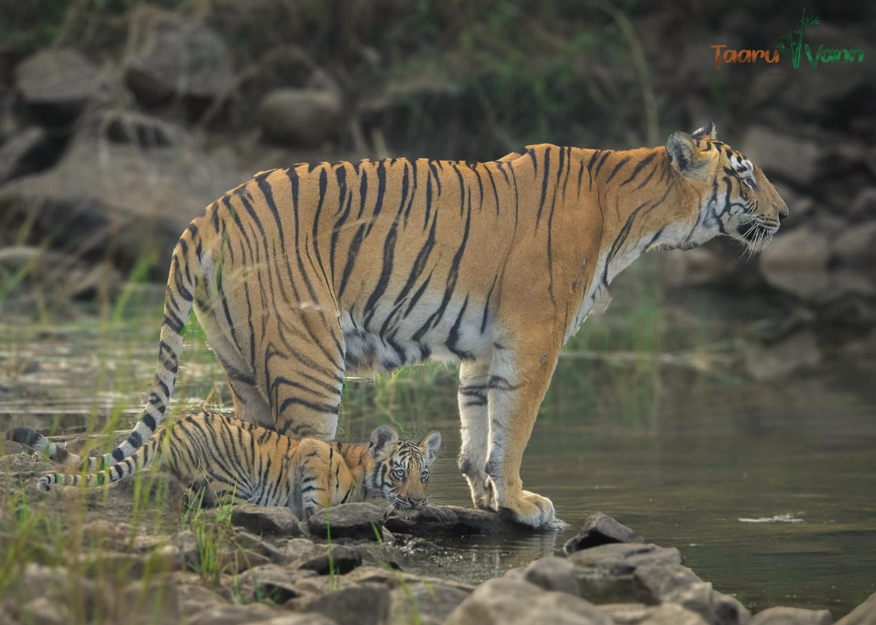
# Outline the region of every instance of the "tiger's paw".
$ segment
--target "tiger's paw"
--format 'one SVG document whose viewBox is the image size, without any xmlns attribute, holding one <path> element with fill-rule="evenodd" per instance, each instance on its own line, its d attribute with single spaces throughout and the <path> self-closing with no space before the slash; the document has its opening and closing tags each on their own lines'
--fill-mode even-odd
<svg viewBox="0 0 876 625">
<path fill-rule="evenodd" d="M 468 481 L 472 498 L 473 504 L 476 508 L 484 510 L 494 511 L 498 510 L 494 487 L 490 479 L 485 475 L 478 477 L 465 475 L 467 481 Z"/>
<path fill-rule="evenodd" d="M 518 524 L 525 525 L 535 529 L 558 531 L 568 525 L 557 517 L 552 502 L 548 499 L 532 492 L 523 490 L 518 497 L 511 498 L 499 507 L 500 512 Z"/>
</svg>

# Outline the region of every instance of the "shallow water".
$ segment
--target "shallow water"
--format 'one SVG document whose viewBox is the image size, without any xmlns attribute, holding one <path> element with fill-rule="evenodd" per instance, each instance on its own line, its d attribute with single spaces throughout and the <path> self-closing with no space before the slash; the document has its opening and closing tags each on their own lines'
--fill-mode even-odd
<svg viewBox="0 0 876 625">
<path fill-rule="evenodd" d="M 733 594 L 755 611 L 775 604 L 830 609 L 839 618 L 876 590 L 876 395 L 866 374 L 853 371 L 828 371 L 771 387 L 671 363 L 632 361 L 612 364 L 568 356 L 561 361 L 523 461 L 524 487 L 551 498 L 568 529 L 562 532 L 441 540 L 442 553 L 424 564 L 430 572 L 476 583 L 557 551 L 591 513 L 602 510 L 630 526 L 652 543 L 680 548 L 686 564 L 721 591 Z M 128 427 L 152 373 L 156 322 L 100 322 L 92 320 L 60 326 L 0 324 L 0 426 L 27 425 L 62 434 L 102 428 L 111 414 L 119 418 L 119 430 Z M 368 393 L 370 382 L 352 382 L 342 436 L 361 439 L 389 416 L 411 434 L 439 428 L 444 440 L 429 489 L 435 503 L 470 505 L 466 486 L 455 465 L 460 441 L 450 372 L 440 375 L 433 389 L 410 388 L 417 376 L 403 377 L 393 393 L 417 398 L 414 406 Z M 221 370 L 196 334 L 188 338 L 178 396 L 192 406 L 224 395 Z M 356 403 L 356 388 L 381 405 Z"/>
</svg>

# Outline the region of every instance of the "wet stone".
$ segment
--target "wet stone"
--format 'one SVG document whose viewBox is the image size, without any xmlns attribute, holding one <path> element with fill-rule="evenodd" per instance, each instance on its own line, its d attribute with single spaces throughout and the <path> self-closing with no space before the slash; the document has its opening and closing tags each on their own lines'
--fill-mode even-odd
<svg viewBox="0 0 876 625">
<path fill-rule="evenodd" d="M 825 610 L 808 610 L 795 608 L 781 607 L 775 607 L 764 610 L 753 617 L 750 622 L 750 625 L 830 625 L 833 621 L 830 611 Z"/>
<path fill-rule="evenodd" d="M 548 556 L 539 559 L 524 567 L 509 570 L 505 576 L 511 579 L 529 582 L 545 590 L 563 592 L 578 596 L 578 585 L 575 566 L 566 559 L 554 556 Z"/>
<path fill-rule="evenodd" d="M 372 540 L 382 539 L 382 526 L 385 514 L 382 509 L 374 504 L 367 502 L 358 502 L 339 505 L 329 508 L 325 511 L 313 515 L 307 521 L 308 530 L 312 535 L 322 538 L 326 538 L 330 535 L 332 539 L 341 538 Z"/>
<path fill-rule="evenodd" d="M 653 605 L 662 603 L 668 597 L 674 593 L 687 588 L 703 581 L 689 568 L 681 565 L 669 566 L 658 565 L 641 567 L 635 571 L 634 576 L 636 586 L 640 600 L 646 604 Z"/>
<path fill-rule="evenodd" d="M 598 512 L 588 518 L 578 534 L 565 543 L 564 550 L 567 555 L 585 549 L 611 543 L 645 543 L 644 539 L 636 532 L 604 513 Z"/>
<path fill-rule="evenodd" d="M 452 506 L 431 506 L 422 510 L 412 511 L 403 517 L 397 516 L 389 516 L 384 524 L 387 529 L 398 534 L 407 534 L 423 537 L 477 535 L 521 531 L 521 526 L 495 512 Z"/>
<path fill-rule="evenodd" d="M 252 504 L 243 504 L 233 507 L 231 514 L 231 523 L 248 531 L 257 534 L 265 534 L 280 535 L 290 537 L 299 535 L 298 526 L 299 520 L 289 508 L 278 506 L 265 507 Z"/>
<path fill-rule="evenodd" d="M 614 543 L 575 552 L 567 559 L 575 566 L 580 596 L 597 603 L 618 603 L 636 601 L 637 597 L 634 574 L 638 568 L 650 566 L 673 566 L 681 564 L 681 556 L 678 550 L 673 548 L 662 548 L 652 544 L 624 543 Z"/>
</svg>

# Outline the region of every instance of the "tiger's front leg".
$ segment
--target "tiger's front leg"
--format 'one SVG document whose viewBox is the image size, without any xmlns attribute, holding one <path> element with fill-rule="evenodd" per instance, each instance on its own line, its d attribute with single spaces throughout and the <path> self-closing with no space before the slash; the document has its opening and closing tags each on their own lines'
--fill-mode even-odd
<svg viewBox="0 0 876 625">
<path fill-rule="evenodd" d="M 488 403 L 489 381 L 489 361 L 474 362 L 468 361 L 460 365 L 460 385 L 458 391 L 458 400 L 461 422 L 461 437 L 462 441 L 459 459 L 459 467 L 469 485 L 474 506 L 481 509 L 496 509 L 495 495 L 485 472 L 489 440 L 489 416 Z"/>
<path fill-rule="evenodd" d="M 490 366 L 489 411 L 489 440 L 486 472 L 494 493 L 496 509 L 508 515 L 516 522 L 536 528 L 557 528 L 563 523 L 556 518 L 554 507 L 550 500 L 537 494 L 523 490 L 520 469 L 523 453 L 530 437 L 538 411 L 551 379 L 558 357 L 560 345 L 555 343 L 556 332 L 540 332 L 528 327 L 525 342 L 514 349 L 502 349 L 495 352 Z"/>
</svg>

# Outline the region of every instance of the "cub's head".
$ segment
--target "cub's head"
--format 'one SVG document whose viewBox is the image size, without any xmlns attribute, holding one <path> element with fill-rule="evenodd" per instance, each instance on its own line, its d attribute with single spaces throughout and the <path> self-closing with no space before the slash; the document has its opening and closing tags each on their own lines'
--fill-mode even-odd
<svg viewBox="0 0 876 625">
<path fill-rule="evenodd" d="M 367 486 L 371 493 L 382 496 L 395 511 L 426 508 L 427 504 L 426 488 L 429 478 L 429 468 L 435 458 L 441 443 L 441 435 L 436 431 L 429 432 L 419 443 L 407 440 L 400 440 L 394 429 L 386 425 L 381 425 L 373 431 L 369 448 L 372 465 L 368 471 Z"/>
<path fill-rule="evenodd" d="M 675 131 L 669 138 L 665 146 L 674 170 L 682 175 L 687 187 L 695 194 L 698 207 L 695 225 L 681 247 L 693 247 L 721 234 L 727 235 L 743 243 L 751 254 L 764 250 L 779 229 L 781 221 L 789 215 L 789 209 L 761 169 L 728 145 L 718 140 L 714 122 L 690 134 Z"/>
</svg>

